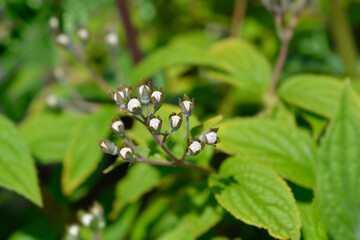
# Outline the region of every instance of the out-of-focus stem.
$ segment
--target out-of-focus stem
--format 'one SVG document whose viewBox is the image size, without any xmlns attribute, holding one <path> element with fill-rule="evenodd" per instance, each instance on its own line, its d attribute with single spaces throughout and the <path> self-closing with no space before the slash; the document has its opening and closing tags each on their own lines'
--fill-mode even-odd
<svg viewBox="0 0 360 240">
<path fill-rule="evenodd" d="M 333 37 L 335 41 L 337 51 L 342 59 L 344 66 L 346 74 L 352 77 L 358 77 L 359 73 L 357 69 L 357 50 L 350 24 L 344 7 L 340 4 L 338 0 L 329 0 L 331 19 L 331 28 Z"/>
<path fill-rule="evenodd" d="M 189 144 L 190 140 L 189 127 L 190 129 L 189 122 L 189 117 L 186 117 L 186 124 L 187 138 L 187 144 Z"/>
<path fill-rule="evenodd" d="M 245 16 L 247 5 L 247 0 L 235 0 L 235 2 L 233 10 L 232 20 L 231 25 L 231 29 L 230 36 L 234 37 L 238 36 L 239 31 L 241 31 L 243 20 Z"/>
</svg>

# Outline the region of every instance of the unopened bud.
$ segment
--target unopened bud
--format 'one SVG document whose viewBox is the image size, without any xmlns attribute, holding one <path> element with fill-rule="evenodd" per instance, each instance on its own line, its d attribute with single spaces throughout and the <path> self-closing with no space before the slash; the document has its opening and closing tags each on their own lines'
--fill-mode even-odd
<svg viewBox="0 0 360 240">
<path fill-rule="evenodd" d="M 202 150 L 203 149 L 205 144 L 200 142 L 200 141 L 196 139 L 195 141 L 195 139 L 191 142 L 190 143 L 188 147 L 188 152 L 187 154 L 191 156 L 195 156 L 199 154 Z"/>
<path fill-rule="evenodd" d="M 137 115 L 142 113 L 142 106 L 140 101 L 136 98 L 132 98 L 128 103 L 127 107 L 130 113 L 131 113 L 135 115 Z"/>
<path fill-rule="evenodd" d="M 129 147 L 125 147 L 121 148 L 121 149 L 119 153 L 120 157 L 125 161 L 131 161 L 133 158 L 133 153 L 131 148 Z"/>
<path fill-rule="evenodd" d="M 97 141 L 99 146 L 100 146 L 100 149 L 105 153 L 113 155 L 116 155 L 117 153 L 118 148 L 117 147 L 114 143 L 109 140 L 105 139 L 106 140 L 99 140 Z"/>
<path fill-rule="evenodd" d="M 76 237 L 78 237 L 80 232 L 80 227 L 78 225 L 72 224 L 74 225 L 69 226 L 68 231 L 67 231 L 69 236 Z"/>
<path fill-rule="evenodd" d="M 151 95 L 151 100 L 157 110 L 162 104 L 163 102 L 164 93 L 163 90 L 162 86 L 158 91 L 156 87 Z"/>
<path fill-rule="evenodd" d="M 139 95 L 140 97 L 140 101 L 144 104 L 149 104 L 150 100 L 149 96 L 151 91 L 149 87 L 149 86 L 144 84 L 139 87 L 138 88 Z"/>
<path fill-rule="evenodd" d="M 89 35 L 90 35 L 87 29 L 83 28 L 80 28 L 77 32 L 77 34 L 80 40 L 83 40 L 81 41 L 85 42 L 89 39 Z"/>
<path fill-rule="evenodd" d="M 84 213 L 81 217 L 81 222 L 83 225 L 84 226 L 89 227 L 94 219 L 94 216 L 92 214 L 88 213 Z"/>
<path fill-rule="evenodd" d="M 151 131 L 156 134 L 160 132 L 162 125 L 162 118 L 161 120 L 160 116 L 155 117 L 154 115 L 150 115 L 148 119 L 148 120 L 147 124 Z"/>
<path fill-rule="evenodd" d="M 116 134 L 120 136 L 123 136 L 125 132 L 125 128 L 124 124 L 120 118 L 113 118 L 111 126 L 112 131 Z"/>
<path fill-rule="evenodd" d="M 68 35 L 64 33 L 61 33 L 57 35 L 56 38 L 56 42 L 60 45 L 64 47 L 68 46 L 70 43 L 70 39 Z"/>
<path fill-rule="evenodd" d="M 105 38 L 105 42 L 110 46 L 115 47 L 118 45 L 118 38 L 117 34 L 113 32 L 109 32 L 106 36 Z"/>
<path fill-rule="evenodd" d="M 52 29 L 50 30 L 57 30 L 59 27 L 59 19 L 57 17 L 53 16 L 49 19 L 48 24 L 50 25 L 48 26 Z"/>
<path fill-rule="evenodd" d="M 194 100 L 193 98 L 190 102 L 190 98 L 185 94 L 183 98 L 183 102 L 179 97 L 179 104 L 182 112 L 185 117 L 190 117 L 192 114 L 194 107 Z"/>
<path fill-rule="evenodd" d="M 174 111 L 171 115 L 170 113 L 169 120 L 169 124 L 171 131 L 175 131 L 179 129 L 181 126 L 183 120 L 183 116 L 181 112 L 176 115 L 176 114 Z"/>
<path fill-rule="evenodd" d="M 211 128 L 199 137 L 200 140 L 206 144 L 210 145 L 214 145 L 220 142 L 221 140 L 217 135 L 218 128 Z"/>
</svg>

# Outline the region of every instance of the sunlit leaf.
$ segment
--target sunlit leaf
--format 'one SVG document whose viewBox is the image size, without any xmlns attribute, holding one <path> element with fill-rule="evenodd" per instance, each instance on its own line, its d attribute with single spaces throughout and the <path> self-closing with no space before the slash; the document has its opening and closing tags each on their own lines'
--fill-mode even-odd
<svg viewBox="0 0 360 240">
<path fill-rule="evenodd" d="M 270 235 L 278 239 L 300 239 L 300 220 L 294 197 L 285 182 L 273 171 L 267 167 L 254 162 L 245 160 L 239 157 L 234 157 L 227 160 L 222 164 L 218 175 L 212 175 L 209 179 L 209 184 L 213 191 L 218 202 L 229 212 L 236 218 L 248 224 L 267 229 Z"/>
<path fill-rule="evenodd" d="M 25 144 L 13 123 L 0 114 L 0 186 L 7 188 L 25 196 L 27 198 L 36 204 L 42 207 L 42 201 L 40 191 L 38 184 L 36 169 L 28 148 Z"/>
</svg>

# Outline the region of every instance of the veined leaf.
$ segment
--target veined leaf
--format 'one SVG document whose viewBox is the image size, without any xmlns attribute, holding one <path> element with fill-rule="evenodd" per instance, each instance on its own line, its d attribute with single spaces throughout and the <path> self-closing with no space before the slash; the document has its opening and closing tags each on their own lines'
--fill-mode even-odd
<svg viewBox="0 0 360 240">
<path fill-rule="evenodd" d="M 142 195 L 146 193 L 159 184 L 161 180 L 161 174 L 159 170 L 155 167 L 151 165 L 142 163 L 139 163 L 130 167 L 125 178 L 120 181 L 117 185 L 115 195 L 116 198 L 114 202 L 113 210 L 111 214 L 113 218 L 117 216 L 120 211 L 128 204 L 133 202 L 139 199 Z"/>
<path fill-rule="evenodd" d="M 27 198 L 39 206 L 42 206 L 42 202 L 35 166 L 28 149 L 21 137 L 14 124 L 0 114 L 0 186 L 7 188 L 25 196 Z"/>
<path fill-rule="evenodd" d="M 156 51 L 146 58 L 138 65 L 137 65 L 132 73 L 131 78 L 132 83 L 138 82 L 137 81 L 142 78 L 145 79 L 151 76 L 157 72 L 165 68 L 176 65 L 191 65 L 210 66 L 217 67 L 218 65 L 217 61 L 209 56 L 208 53 L 200 48 L 195 47 L 188 44 L 174 44 L 162 48 Z"/>
<path fill-rule="evenodd" d="M 212 175 L 209 179 L 209 184 L 213 191 L 218 202 L 229 212 L 236 218 L 248 224 L 267 229 L 269 234 L 279 239 L 300 239 L 300 220 L 294 197 L 286 184 L 275 172 L 263 165 L 237 157 L 233 157 L 228 159 L 222 164 L 218 175 Z"/>
<path fill-rule="evenodd" d="M 295 128 L 281 122 L 262 119 L 234 119 L 220 124 L 220 129 L 218 133 L 222 141 L 219 145 L 219 149 L 229 154 L 234 154 L 239 156 L 243 159 L 250 161 L 256 161 L 272 167 L 274 169 L 285 178 L 290 180 L 302 186 L 309 188 L 313 188 L 315 184 L 314 170 L 316 150 L 315 142 L 305 133 Z"/>
<path fill-rule="evenodd" d="M 68 144 L 70 135 L 74 127 L 74 124 L 83 120 L 83 116 L 71 114 L 56 114 L 42 113 L 28 118 L 21 123 L 19 130 L 27 143 L 32 153 L 43 163 L 61 162 L 64 157 Z"/>
<path fill-rule="evenodd" d="M 303 236 L 305 240 L 326 240 L 328 239 L 325 226 L 323 222 L 320 217 L 315 200 L 312 204 L 306 203 L 298 203 L 297 205 L 300 213 L 302 226 L 302 230 Z"/>
<path fill-rule="evenodd" d="M 108 124 L 111 122 L 112 117 L 116 116 L 115 108 L 111 107 L 105 107 L 93 113 L 81 122 L 79 122 L 70 136 L 70 140 L 65 155 L 63 172 L 62 173 L 62 187 L 63 191 L 66 195 L 70 195 L 80 184 L 84 182 L 91 173 L 96 169 L 97 165 L 101 158 L 102 153 L 96 143 L 96 139 L 100 139 L 104 136 L 108 135 L 110 131 Z"/>
<path fill-rule="evenodd" d="M 359 229 L 359 193 L 360 177 L 359 179 L 360 165 L 359 159 L 360 153 L 360 130 L 352 106 L 353 99 L 349 82 L 344 87 L 336 113 L 331 121 L 321 145 L 319 156 L 317 171 L 317 196 L 319 211 L 328 230 L 335 240 L 345 239 L 350 240 L 358 239 Z"/>
<path fill-rule="evenodd" d="M 283 100 L 298 107 L 302 108 L 306 110 L 328 118 L 333 115 L 337 105 L 343 83 L 337 79 L 333 77 L 329 76 L 318 75 L 312 74 L 304 74 L 300 75 L 294 76 L 286 80 L 284 84 L 282 84 L 279 90 L 279 94 Z M 353 102 L 353 106 L 357 109 L 357 114 L 360 115 L 359 106 L 359 97 L 356 97 L 356 101 Z"/>
<path fill-rule="evenodd" d="M 265 92 L 269 85 L 271 77 L 271 67 L 267 60 L 249 44 L 243 41 L 233 39 L 229 39 L 217 43 L 212 48 L 210 52 L 211 56 L 218 61 L 221 65 L 220 71 L 213 69 L 207 71 L 211 78 L 227 83 L 244 90 L 250 91 L 256 94 L 260 95 Z"/>
</svg>

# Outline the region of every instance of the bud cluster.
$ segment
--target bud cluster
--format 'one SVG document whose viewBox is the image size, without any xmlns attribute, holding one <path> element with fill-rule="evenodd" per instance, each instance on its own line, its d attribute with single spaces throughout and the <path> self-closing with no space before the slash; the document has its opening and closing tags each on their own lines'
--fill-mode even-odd
<svg viewBox="0 0 360 240">
<path fill-rule="evenodd" d="M 153 136 L 156 141 L 173 160 L 174 165 L 178 165 L 185 160 L 186 156 L 196 156 L 204 149 L 205 145 L 210 145 L 214 146 L 221 141 L 217 134 L 218 129 L 211 128 L 198 137 L 190 141 L 189 132 L 189 118 L 193 113 L 195 104 L 193 99 L 191 99 L 185 94 L 181 100 L 179 97 L 179 105 L 181 112 L 177 113 L 173 112 L 168 117 L 168 122 L 170 131 L 166 132 L 162 131 L 163 125 L 163 121 L 160 116 L 155 114 L 162 106 L 164 98 L 164 92 L 163 88 L 156 88 L 152 89 L 148 84 L 137 85 L 137 95 L 135 95 L 133 89 L 125 85 L 121 86 L 114 91 L 110 91 L 109 95 L 119 108 L 144 125 Z M 106 153 L 119 156 L 123 160 L 127 162 L 144 162 L 155 163 L 151 160 L 145 159 L 137 149 L 124 134 L 126 133 L 124 124 L 120 118 L 114 118 L 110 125 L 111 130 L 118 136 L 124 140 L 122 146 L 117 146 L 108 139 L 98 141 L 101 150 Z M 184 121 L 184 117 L 186 121 L 187 139 L 183 139 L 188 143 L 182 158 L 178 158 L 166 147 L 165 142 L 168 136 L 180 129 Z M 162 142 L 160 138 L 161 134 L 163 137 Z M 161 162 L 157 165 L 164 165 Z M 152 103 L 152 107 L 148 106 Z"/>
<path fill-rule="evenodd" d="M 103 208 L 100 204 L 96 203 L 94 203 L 94 205 L 87 212 L 83 211 L 79 211 L 78 214 L 79 223 L 70 225 L 67 229 L 66 235 L 65 239 L 70 240 L 77 240 L 84 239 L 84 236 L 90 234 L 93 236 L 101 236 L 102 231 L 105 227 L 105 222 Z"/>
</svg>

